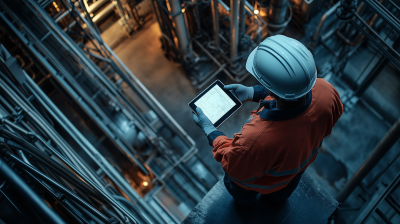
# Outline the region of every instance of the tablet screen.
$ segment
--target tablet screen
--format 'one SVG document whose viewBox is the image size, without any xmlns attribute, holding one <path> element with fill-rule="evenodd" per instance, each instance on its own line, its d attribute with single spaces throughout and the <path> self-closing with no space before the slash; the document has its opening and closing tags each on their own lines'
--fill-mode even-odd
<svg viewBox="0 0 400 224">
<path fill-rule="evenodd" d="M 214 124 L 231 109 L 236 105 L 234 101 L 217 85 L 216 85 L 194 103 L 196 106 L 201 108 L 203 112 L 210 120 L 213 124 Z"/>
<path fill-rule="evenodd" d="M 242 106 L 242 102 L 234 95 L 228 90 L 224 89 L 224 84 L 220 80 L 216 80 L 209 86 L 198 95 L 194 99 L 188 103 L 188 105 L 196 115 L 196 109 L 197 107 L 201 108 L 203 112 L 209 119 L 216 129 L 236 111 Z"/>
</svg>

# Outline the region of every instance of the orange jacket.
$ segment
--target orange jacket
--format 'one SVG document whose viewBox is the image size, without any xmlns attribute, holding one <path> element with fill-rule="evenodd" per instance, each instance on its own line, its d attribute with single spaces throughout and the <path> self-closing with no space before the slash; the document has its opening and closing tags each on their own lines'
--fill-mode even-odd
<svg viewBox="0 0 400 224">
<path fill-rule="evenodd" d="M 233 139 L 226 137 L 222 132 L 214 131 L 208 137 L 213 147 L 213 154 L 215 159 L 222 164 L 224 170 L 231 180 L 243 188 L 265 194 L 277 191 L 285 187 L 296 174 L 306 169 L 315 159 L 323 139 L 330 134 L 333 127 L 343 112 L 343 106 L 338 93 L 332 85 L 323 79 L 317 79 L 314 87 L 307 95 L 307 102 L 302 107 L 290 110 L 280 110 L 276 105 L 276 101 L 271 98 L 265 88 L 260 86 L 254 86 L 255 92 L 253 100 L 264 99 L 259 101 L 260 105 L 257 111 L 252 111 L 249 120 L 242 128 L 240 133 L 236 133 Z"/>
</svg>

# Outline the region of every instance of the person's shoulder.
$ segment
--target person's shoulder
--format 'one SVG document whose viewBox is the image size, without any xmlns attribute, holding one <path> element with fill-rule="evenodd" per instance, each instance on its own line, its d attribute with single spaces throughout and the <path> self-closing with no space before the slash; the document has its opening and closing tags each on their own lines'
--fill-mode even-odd
<svg viewBox="0 0 400 224">
<path fill-rule="evenodd" d="M 335 97 L 339 94 L 338 93 L 334 86 L 323 78 L 317 78 L 316 82 L 312 90 L 313 95 L 313 99 L 315 95 L 316 96 L 321 97 L 326 99 L 327 97 L 330 98 Z"/>
<path fill-rule="evenodd" d="M 327 81 L 323 78 L 317 78 L 316 82 L 313 88 L 327 88 L 332 89 L 332 88 L 334 89 L 333 85 Z"/>
<path fill-rule="evenodd" d="M 322 78 L 318 78 L 312 90 L 312 102 L 313 108 L 319 108 L 320 111 L 323 108 L 327 109 L 328 111 L 332 109 L 333 106 L 337 104 L 337 102 L 340 102 L 340 96 L 338 92 L 333 85 L 324 79 Z"/>
</svg>

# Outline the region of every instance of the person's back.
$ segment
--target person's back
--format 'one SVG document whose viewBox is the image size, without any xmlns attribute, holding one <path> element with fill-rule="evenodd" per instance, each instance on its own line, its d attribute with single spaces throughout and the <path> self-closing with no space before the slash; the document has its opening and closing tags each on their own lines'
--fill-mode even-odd
<svg viewBox="0 0 400 224">
<path fill-rule="evenodd" d="M 285 201 L 296 188 L 304 171 L 315 159 L 324 137 L 329 135 L 333 127 L 343 112 L 343 106 L 338 93 L 332 85 L 322 79 L 317 79 L 315 63 L 311 53 L 298 41 L 281 35 L 277 35 L 266 39 L 251 53 L 247 61 L 246 68 L 263 86 L 246 87 L 239 84 L 228 85 L 224 88 L 230 90 L 243 102 L 253 101 L 259 103 L 258 110 L 252 111 L 248 122 L 244 124 L 240 132 L 235 134 L 232 140 L 214 128 L 211 123 L 201 110 L 197 108 L 198 115 L 193 114 L 194 120 L 204 131 L 213 149 L 214 158 L 221 163 L 225 173 L 224 182 L 228 191 L 240 206 L 249 206 L 255 203 L 256 197 L 260 193 L 270 202 L 281 203 Z"/>
<path fill-rule="evenodd" d="M 235 134 L 234 138 L 230 139 L 223 135 L 216 137 L 213 142 L 213 153 L 216 160 L 221 163 L 229 178 L 242 187 L 246 189 L 258 191 L 263 194 L 267 194 L 281 189 L 298 173 L 305 169 L 314 161 L 323 138 L 329 135 L 334 125 L 341 115 L 343 108 L 337 92 L 332 85 L 322 79 L 318 79 L 314 87 L 307 97 L 307 101 L 302 107 L 284 111 L 276 107 L 276 102 L 268 95 L 260 104 L 260 108 L 256 111 L 252 111 L 251 121 L 243 125 L 240 133 Z"/>
</svg>

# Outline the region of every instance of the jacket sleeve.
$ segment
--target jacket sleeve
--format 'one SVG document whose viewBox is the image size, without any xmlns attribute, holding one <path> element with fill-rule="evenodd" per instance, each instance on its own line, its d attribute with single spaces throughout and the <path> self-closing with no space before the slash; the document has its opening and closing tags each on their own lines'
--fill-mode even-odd
<svg viewBox="0 0 400 224">
<path fill-rule="evenodd" d="M 334 95 L 334 100 L 332 108 L 332 112 L 333 126 L 334 126 L 343 113 L 344 109 L 344 107 L 341 101 L 340 96 L 336 89 L 333 89 Z"/>
<path fill-rule="evenodd" d="M 208 135 L 207 136 L 209 143 L 210 146 L 213 146 L 213 141 L 219 136 L 227 136 L 222 132 L 218 131 L 214 131 L 212 132 Z"/>
<path fill-rule="evenodd" d="M 263 86 L 261 85 L 256 85 L 254 86 L 253 87 L 254 91 L 253 100 L 251 101 L 255 102 L 259 102 L 261 100 L 265 99 L 269 94 L 268 90 Z"/>
<path fill-rule="evenodd" d="M 323 93 L 327 96 L 323 99 L 326 103 L 327 109 L 329 112 L 330 119 L 327 118 L 328 123 L 327 130 L 325 134 L 325 137 L 331 134 L 332 129 L 335 125 L 343 113 L 344 107 L 341 101 L 339 93 L 337 91 L 332 84 L 322 79 L 320 80 L 325 84 Z"/>
<path fill-rule="evenodd" d="M 231 176 L 239 180 L 246 180 L 262 174 L 257 173 L 257 171 L 262 170 L 259 166 L 262 164 L 258 163 L 255 163 L 254 160 L 255 157 L 250 154 L 251 149 L 247 149 L 243 147 L 240 143 L 243 137 L 240 133 L 236 133 L 233 139 L 229 138 L 225 136 L 218 136 L 213 142 L 213 155 L 216 160 L 221 163 L 223 170 Z M 267 165 L 264 162 L 263 167 Z"/>
</svg>

